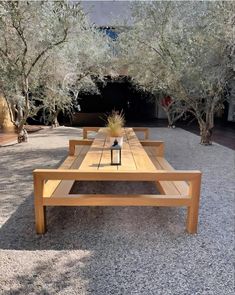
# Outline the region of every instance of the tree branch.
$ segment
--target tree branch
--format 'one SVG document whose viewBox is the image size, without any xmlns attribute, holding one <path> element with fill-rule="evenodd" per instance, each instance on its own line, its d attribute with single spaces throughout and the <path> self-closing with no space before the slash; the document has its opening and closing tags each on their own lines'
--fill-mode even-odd
<svg viewBox="0 0 235 295">
<path fill-rule="evenodd" d="M 64 34 L 63 38 L 59 41 L 55 43 L 50 45 L 39 53 L 37 57 L 35 58 L 26 74 L 26 77 L 28 77 L 34 67 L 41 58 L 43 56 L 51 49 L 54 47 L 55 47 L 61 44 L 66 40 L 68 33 L 68 28 L 66 28 L 65 27 Z"/>
</svg>

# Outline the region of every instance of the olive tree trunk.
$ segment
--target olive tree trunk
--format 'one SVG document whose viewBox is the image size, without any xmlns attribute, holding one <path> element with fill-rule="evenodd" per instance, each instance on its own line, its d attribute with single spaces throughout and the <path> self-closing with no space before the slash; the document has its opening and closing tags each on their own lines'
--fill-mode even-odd
<svg viewBox="0 0 235 295">
<path fill-rule="evenodd" d="M 51 123 L 51 127 L 54 128 L 61 126 L 59 124 L 58 118 L 59 112 L 58 109 L 56 112 L 56 109 L 53 113 L 53 115 Z"/>
<path fill-rule="evenodd" d="M 52 123 L 52 128 L 55 128 L 60 126 L 58 120 L 57 116 L 53 118 Z"/>
<path fill-rule="evenodd" d="M 199 118 L 198 120 L 198 124 L 199 122 L 201 141 L 199 142 L 203 145 L 212 145 L 212 133 L 214 126 L 214 108 L 212 107 L 213 108 L 209 108 L 206 113 L 204 121 L 202 118 Z"/>
<path fill-rule="evenodd" d="M 168 128 L 173 128 L 174 126 L 174 122 L 171 116 L 170 112 L 165 110 L 166 116 L 167 114 L 168 124 Z"/>
<path fill-rule="evenodd" d="M 28 140 L 28 133 L 24 126 L 23 124 L 23 126 L 19 126 L 17 129 L 18 139 L 18 143 L 27 142 Z"/>
<path fill-rule="evenodd" d="M 200 144 L 205 145 L 211 145 L 212 143 L 212 133 L 213 127 L 210 127 L 205 124 L 200 124 L 200 133 L 201 139 Z"/>
</svg>

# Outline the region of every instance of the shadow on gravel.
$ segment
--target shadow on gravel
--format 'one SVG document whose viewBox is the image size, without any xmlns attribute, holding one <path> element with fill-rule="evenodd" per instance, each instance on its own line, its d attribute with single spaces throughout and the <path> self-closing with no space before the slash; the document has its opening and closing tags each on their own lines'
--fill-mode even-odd
<svg viewBox="0 0 235 295">
<path fill-rule="evenodd" d="M 26 199 L 3 225 L 0 230 L 0 249 L 23 250 L 61 250 L 76 249 L 91 250 L 102 247 L 111 247 L 115 243 L 116 247 L 119 243 L 132 246 L 137 242 L 137 245 L 147 237 L 153 239 L 158 238 L 162 233 L 172 239 L 176 235 L 184 234 L 185 220 L 185 214 L 184 209 L 180 208 L 146 207 L 47 207 L 47 218 L 48 230 L 45 235 L 36 235 L 34 227 L 34 213 L 33 194 L 30 194 Z M 96 192 L 97 188 L 103 192 L 102 187 L 108 184 L 99 184 L 95 183 L 89 186 L 89 192 Z M 133 184 L 132 191 L 135 194 L 133 187 L 139 191 L 138 184 Z M 118 193 L 125 192 L 124 186 Z M 85 183 L 80 186 L 84 189 Z M 112 188 L 115 190 L 115 183 Z M 76 182 L 75 187 L 79 185 Z"/>
<path fill-rule="evenodd" d="M 227 149 L 214 145 L 210 150 L 197 146 L 198 138 L 180 130 L 172 132 L 165 129 L 166 152 L 175 167 L 181 169 L 187 168 L 198 169 L 202 167 L 204 171 L 199 224 L 199 233 L 195 235 L 185 234 L 185 210 L 181 208 L 143 207 L 52 207 L 47 209 L 48 231 L 45 235 L 36 235 L 34 228 L 34 212 L 32 188 L 32 170 L 36 168 L 55 167 L 67 153 L 66 148 L 58 148 L 37 150 L 13 148 L 11 158 L 5 150 L 0 159 L 2 166 L 0 171 L 4 171 L 4 176 L 0 178 L 0 189 L 3 193 L 3 213 L 9 217 L 0 229 L 0 246 L 3 264 L 6 263 L 6 268 L 1 270 L 9 273 L 0 285 L 0 293 L 4 295 L 27 294 L 92 294 L 96 295 L 113 294 L 229 294 L 233 295 L 233 247 L 234 225 L 233 202 L 234 190 L 231 180 L 233 176 L 231 165 L 234 155 Z M 88 190 L 97 191 L 96 184 Z M 153 138 L 162 136 L 159 131 Z"/>
</svg>

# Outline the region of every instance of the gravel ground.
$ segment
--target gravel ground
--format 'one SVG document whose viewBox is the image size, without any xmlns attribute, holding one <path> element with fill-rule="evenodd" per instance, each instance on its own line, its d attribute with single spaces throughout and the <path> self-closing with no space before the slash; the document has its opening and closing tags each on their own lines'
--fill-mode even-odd
<svg viewBox="0 0 235 295">
<path fill-rule="evenodd" d="M 185 234 L 185 208 L 142 207 L 82 207 L 56 207 L 48 209 L 48 232 L 43 236 L 36 236 L 34 229 L 34 219 L 32 185 L 32 169 L 58 166 L 67 153 L 68 139 L 81 137 L 81 129 L 59 127 L 54 130 L 43 130 L 30 136 L 29 143 L 0 148 L 0 294 L 92 294 L 96 295 L 117 294 L 166 295 L 170 294 L 191 295 L 227 295 L 234 294 L 233 261 L 234 223 L 234 193 L 235 189 L 234 176 L 234 151 L 217 144 L 207 147 L 199 145 L 199 137 L 181 129 L 151 128 L 151 139 L 163 139 L 166 143 L 166 157 L 176 169 L 199 169 L 203 171 L 199 230 L 197 235 Z M 129 185 L 123 182 L 122 190 L 131 191 L 145 188 L 144 184 Z M 89 189 L 94 190 L 98 184 L 94 183 Z"/>
</svg>

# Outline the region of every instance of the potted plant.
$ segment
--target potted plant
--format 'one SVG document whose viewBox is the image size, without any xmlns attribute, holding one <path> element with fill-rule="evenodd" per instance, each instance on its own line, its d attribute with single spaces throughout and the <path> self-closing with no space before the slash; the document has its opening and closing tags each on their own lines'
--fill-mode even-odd
<svg viewBox="0 0 235 295">
<path fill-rule="evenodd" d="M 110 138 L 110 142 L 112 145 L 116 138 L 116 141 L 117 139 L 119 145 L 122 146 L 123 142 L 123 127 L 125 123 L 124 115 L 122 111 L 120 113 L 117 111 L 113 110 L 111 114 L 107 117 L 107 121 L 106 125 L 108 134 Z"/>
</svg>

